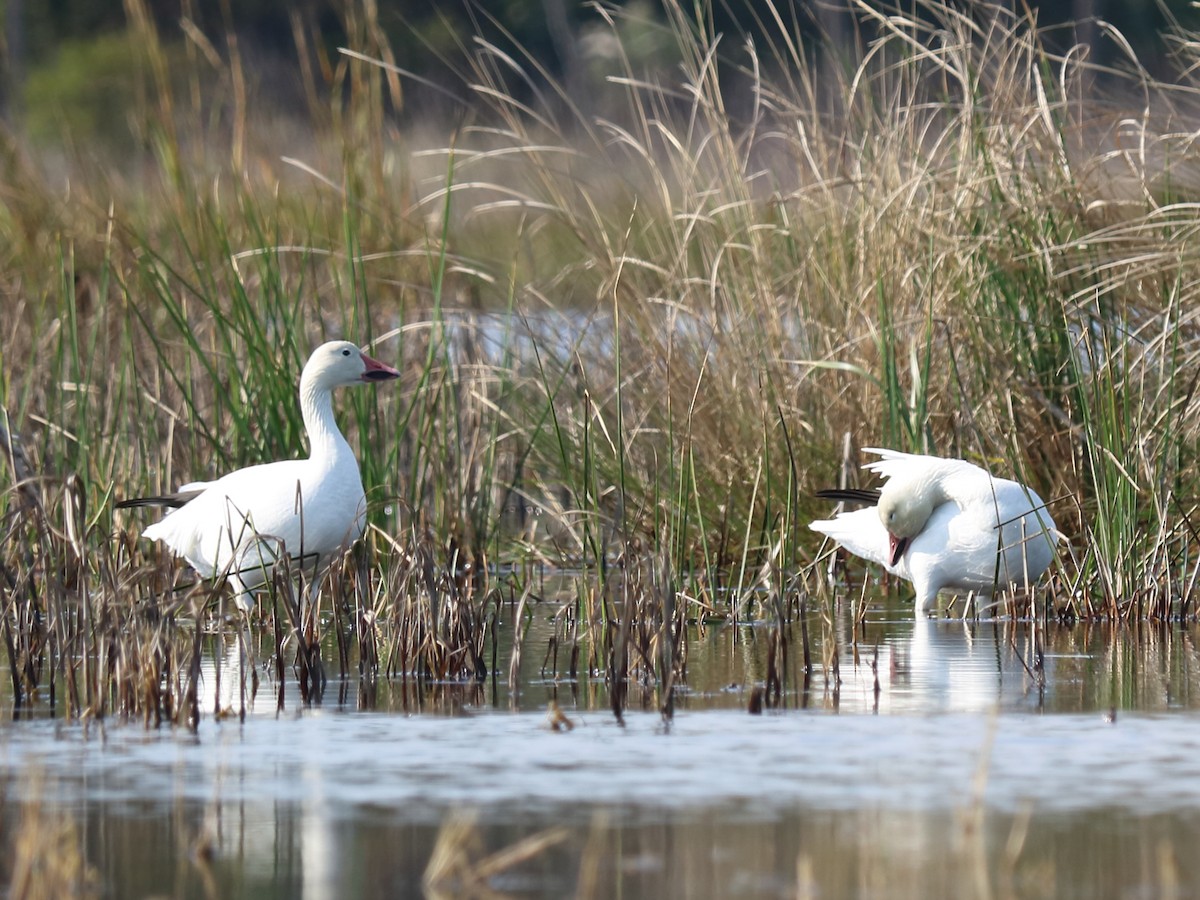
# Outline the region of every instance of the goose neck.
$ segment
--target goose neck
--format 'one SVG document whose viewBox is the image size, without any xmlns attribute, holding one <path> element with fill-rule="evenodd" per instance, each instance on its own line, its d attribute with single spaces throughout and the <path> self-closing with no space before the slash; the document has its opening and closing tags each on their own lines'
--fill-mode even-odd
<svg viewBox="0 0 1200 900">
<path fill-rule="evenodd" d="M 341 455 L 347 444 L 337 425 L 332 408 L 332 393 L 329 389 L 302 378 L 300 386 L 300 401 L 303 421 L 306 429 L 310 445 L 310 458 L 314 460 L 331 460 Z"/>
</svg>

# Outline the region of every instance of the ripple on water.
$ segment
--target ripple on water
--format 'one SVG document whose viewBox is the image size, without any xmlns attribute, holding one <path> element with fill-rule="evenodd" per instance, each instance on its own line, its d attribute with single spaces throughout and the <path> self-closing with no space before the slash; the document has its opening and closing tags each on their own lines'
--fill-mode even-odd
<svg viewBox="0 0 1200 900">
<path fill-rule="evenodd" d="M 5 731 L 0 750 L 13 791 L 29 790 L 31 770 L 43 773 L 39 788 L 64 803 L 168 804 L 178 799 L 302 803 L 318 795 L 332 816 L 353 816 L 361 809 L 391 809 L 395 816 L 424 820 L 466 803 L 487 810 L 620 807 L 640 816 L 726 805 L 769 816 L 788 808 L 952 810 L 972 804 L 981 767 L 986 764 L 985 803 L 999 810 L 1075 811 L 1095 807 L 1117 807 L 1143 814 L 1191 809 L 1200 804 L 1200 723 L 1195 714 L 1124 715 L 1114 724 L 1097 715 L 1030 716 L 963 713 L 904 716 L 839 716 L 793 712 L 763 716 L 721 711 L 684 713 L 666 730 L 656 714 L 628 714 L 623 729 L 606 713 L 577 714 L 573 732 L 553 733 L 539 713 L 487 713 L 455 718 L 313 711 L 302 715 L 245 724 L 206 721 L 196 736 L 111 727 L 104 736 L 51 722 L 33 722 Z"/>
</svg>

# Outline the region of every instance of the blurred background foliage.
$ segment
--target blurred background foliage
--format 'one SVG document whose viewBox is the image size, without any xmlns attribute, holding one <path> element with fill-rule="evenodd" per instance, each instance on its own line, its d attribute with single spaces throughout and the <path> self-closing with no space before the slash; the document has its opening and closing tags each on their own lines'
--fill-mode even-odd
<svg viewBox="0 0 1200 900">
<path fill-rule="evenodd" d="M 178 90 L 195 101 L 222 88 L 219 72 L 235 56 L 247 83 L 280 114 L 297 113 L 312 122 L 327 88 L 339 86 L 338 47 L 375 48 L 416 79 L 394 80 L 389 105 L 399 122 L 462 116 L 458 103 L 429 85 L 454 83 L 473 47 L 481 40 L 520 50 L 549 79 L 564 86 L 571 101 L 586 108 L 596 81 L 624 64 L 649 76 L 678 64 L 679 52 L 664 6 L 656 0 L 606 4 L 568 0 L 497 0 L 433 4 L 420 0 L 313 0 L 284 4 L 268 0 L 96 0 L 3 0 L 4 36 L 0 46 L 1 102 L 8 125 L 43 147 L 63 141 L 72 153 L 83 147 L 124 155 L 149 137 L 139 133 L 138 103 L 145 103 L 152 66 L 144 36 L 150 29 L 160 43 L 157 64 L 179 77 Z M 1106 22 L 1127 39 L 1142 64 L 1167 70 L 1170 49 L 1160 37 L 1172 24 L 1196 25 L 1197 13 L 1188 0 L 1065 0 L 1016 11 L 1046 29 L 1051 50 L 1086 45 L 1091 61 L 1101 66 L 1127 57 L 1106 35 Z M 835 46 L 853 40 L 854 29 L 844 6 L 815 2 L 755 0 L 695 0 L 695 27 L 723 36 L 725 51 L 783 28 L 802 44 Z M 190 62 L 208 63 L 213 80 L 202 84 Z M 920 15 L 920 4 L 878 5 Z M 221 126 L 221 113 L 209 109 L 210 126 Z M 608 18 L 616 18 L 621 33 L 615 36 Z"/>
<path fill-rule="evenodd" d="M 1052 501 L 1059 527 L 1083 540 L 1072 582 L 1097 586 L 1087 609 L 1194 610 L 1200 431 L 1197 220 L 1200 155 L 1195 139 L 1200 43 L 1186 7 L 1082 0 L 1033 11 L 978 1 L 852 0 L 845 5 L 638 0 L 618 7 L 551 0 L 431 6 L 366 0 L 315 0 L 299 4 L 125 0 L 120 6 L 7 0 L 4 57 L 9 126 L 0 137 L 0 397 L 37 453 L 36 471 L 84 474 L 102 525 L 112 490 L 149 491 L 290 452 L 301 443 L 291 388 L 307 347 L 332 334 L 393 340 L 408 375 L 386 404 L 356 395 L 350 436 L 381 499 L 379 515 L 426 524 L 459 552 L 505 558 L 510 536 L 522 555 L 602 568 L 647 549 L 710 588 L 782 579 L 819 553 L 804 524 L 817 513 L 808 495 L 843 469 L 843 440 L 969 457 L 1017 474 Z M 532 507 L 536 512 L 502 532 L 496 522 Z"/>
</svg>

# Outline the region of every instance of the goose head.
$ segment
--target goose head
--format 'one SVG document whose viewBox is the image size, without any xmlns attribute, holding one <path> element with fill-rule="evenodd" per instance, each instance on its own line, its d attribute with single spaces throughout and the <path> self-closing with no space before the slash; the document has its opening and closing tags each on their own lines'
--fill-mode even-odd
<svg viewBox="0 0 1200 900">
<path fill-rule="evenodd" d="M 878 506 L 879 516 L 889 535 L 888 563 L 892 566 L 897 565 L 912 539 L 923 530 L 935 506 L 934 497 L 927 484 L 920 482 L 893 480 L 887 483 L 881 491 Z"/>
<path fill-rule="evenodd" d="M 333 341 L 324 344 L 314 350 L 302 372 L 301 382 L 317 390 L 331 390 L 337 387 L 367 382 L 382 381 L 399 378 L 401 372 L 365 354 L 354 343 L 347 341 Z"/>
</svg>

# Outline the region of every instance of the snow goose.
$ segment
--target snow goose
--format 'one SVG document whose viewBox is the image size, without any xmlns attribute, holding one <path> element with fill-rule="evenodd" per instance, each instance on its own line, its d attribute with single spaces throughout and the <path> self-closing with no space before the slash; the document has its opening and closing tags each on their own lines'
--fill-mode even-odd
<svg viewBox="0 0 1200 900">
<path fill-rule="evenodd" d="M 880 490 L 822 490 L 816 494 L 825 499 L 874 504 L 866 508 L 841 513 L 831 519 L 811 522 L 810 528 L 833 539 L 855 555 L 883 565 L 886 570 L 912 582 L 916 591 L 916 610 L 931 613 L 940 589 L 991 593 L 997 588 L 1034 584 L 1050 564 L 1059 533 L 1041 498 L 1030 488 L 1014 481 L 995 477 L 983 469 L 966 461 L 903 453 L 885 449 L 865 449 L 882 458 L 863 467 L 888 479 Z"/>
<path fill-rule="evenodd" d="M 300 407 L 310 446 L 309 458 L 274 462 L 242 468 L 213 481 L 184 484 L 175 494 L 123 500 L 117 508 L 154 506 L 174 508 L 163 519 L 143 530 L 143 537 L 161 541 L 205 577 L 225 574 L 233 588 L 237 606 L 245 612 L 253 607 L 252 591 L 264 583 L 275 560 L 286 552 L 316 572 L 362 534 L 365 522 L 366 502 L 357 460 L 337 425 L 332 412 L 332 390 L 337 387 L 399 378 L 399 371 L 366 355 L 350 341 L 334 341 L 318 346 L 305 365 L 299 383 Z"/>
</svg>

